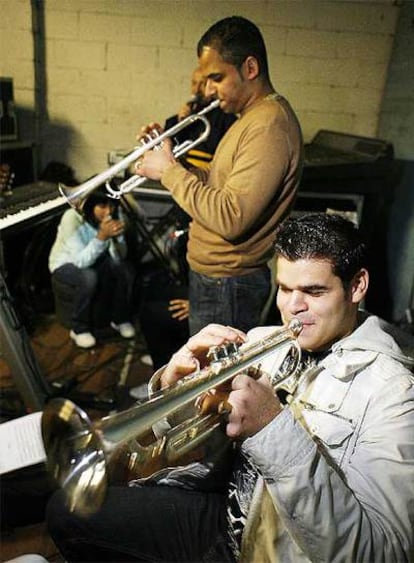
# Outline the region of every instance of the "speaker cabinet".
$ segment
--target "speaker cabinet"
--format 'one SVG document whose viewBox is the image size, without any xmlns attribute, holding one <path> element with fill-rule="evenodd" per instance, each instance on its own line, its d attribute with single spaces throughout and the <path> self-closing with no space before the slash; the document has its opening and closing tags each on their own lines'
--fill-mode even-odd
<svg viewBox="0 0 414 563">
<path fill-rule="evenodd" d="M 18 136 L 17 121 L 15 110 L 14 99 L 13 82 L 13 78 L 0 77 L 0 139 L 10 141 L 17 140 Z"/>
<path fill-rule="evenodd" d="M 10 141 L 0 143 L 0 165 L 8 170 L 11 180 L 10 184 L 12 188 L 31 183 L 36 180 L 36 157 L 35 144 L 28 142 Z"/>
</svg>

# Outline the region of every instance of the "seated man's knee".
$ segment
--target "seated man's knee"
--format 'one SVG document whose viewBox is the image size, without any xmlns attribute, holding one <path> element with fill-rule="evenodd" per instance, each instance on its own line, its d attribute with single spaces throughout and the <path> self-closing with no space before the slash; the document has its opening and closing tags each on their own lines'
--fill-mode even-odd
<svg viewBox="0 0 414 563">
<path fill-rule="evenodd" d="M 48 503 L 46 510 L 46 519 L 48 530 L 52 537 L 59 536 L 61 531 L 65 530 L 67 526 L 66 518 L 71 516 L 67 508 L 65 496 L 62 490 L 58 490 L 53 494 Z"/>
</svg>

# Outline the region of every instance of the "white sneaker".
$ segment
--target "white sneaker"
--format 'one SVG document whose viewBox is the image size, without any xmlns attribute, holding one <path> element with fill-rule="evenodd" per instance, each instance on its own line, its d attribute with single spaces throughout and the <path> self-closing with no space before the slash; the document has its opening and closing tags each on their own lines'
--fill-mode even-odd
<svg viewBox="0 0 414 563">
<path fill-rule="evenodd" d="M 151 357 L 149 354 L 145 354 L 140 357 L 140 361 L 145 365 L 152 367 L 153 367 L 153 362 Z"/>
<path fill-rule="evenodd" d="M 90 333 L 88 332 L 80 333 L 76 334 L 72 329 L 70 332 L 70 337 L 75 343 L 78 347 L 83 348 L 90 348 L 96 345 L 96 340 L 94 336 Z"/>
<path fill-rule="evenodd" d="M 135 399 L 139 400 L 143 400 L 148 399 L 148 385 L 149 384 L 145 383 L 138 386 L 131 388 L 129 391 L 130 396 Z"/>
<path fill-rule="evenodd" d="M 133 338 L 135 335 L 135 330 L 132 324 L 130 323 L 122 323 L 118 325 L 116 324 L 117 323 L 111 322 L 111 327 L 118 332 L 124 338 Z"/>
</svg>

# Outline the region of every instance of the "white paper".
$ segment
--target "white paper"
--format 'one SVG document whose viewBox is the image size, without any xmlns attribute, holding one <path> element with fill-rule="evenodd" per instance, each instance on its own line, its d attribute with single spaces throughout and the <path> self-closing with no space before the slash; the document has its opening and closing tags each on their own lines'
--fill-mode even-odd
<svg viewBox="0 0 414 563">
<path fill-rule="evenodd" d="M 42 412 L 37 412 L 0 424 L 0 474 L 2 474 L 18 469 L 46 461 L 46 456 L 41 431 L 41 422 Z"/>
</svg>

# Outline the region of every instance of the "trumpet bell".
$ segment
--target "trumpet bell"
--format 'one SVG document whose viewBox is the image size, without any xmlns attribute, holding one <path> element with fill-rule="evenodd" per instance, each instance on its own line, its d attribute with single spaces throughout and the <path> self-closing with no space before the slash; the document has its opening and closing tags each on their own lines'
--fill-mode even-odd
<svg viewBox="0 0 414 563">
<path fill-rule="evenodd" d="M 59 182 L 58 187 L 60 194 L 64 197 L 71 207 L 78 211 L 81 211 L 86 198 L 87 194 L 80 193 L 79 186 L 74 187 L 70 187 L 63 184 Z"/>
<path fill-rule="evenodd" d="M 102 447 L 101 437 L 84 411 L 68 399 L 55 399 L 45 407 L 42 417 L 42 435 L 45 449 L 47 453 L 47 469 L 56 481 L 65 489 L 68 507 L 71 512 L 75 511 L 81 515 L 87 515 L 95 512 L 102 503 L 107 489 L 107 472 L 105 456 Z"/>
</svg>

